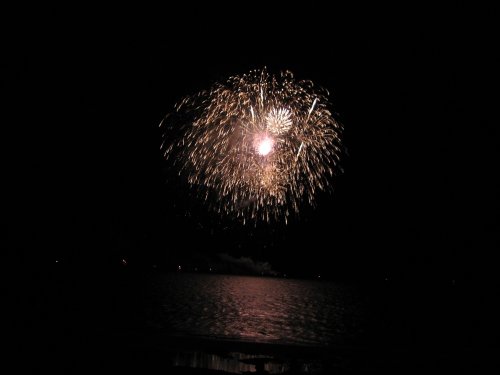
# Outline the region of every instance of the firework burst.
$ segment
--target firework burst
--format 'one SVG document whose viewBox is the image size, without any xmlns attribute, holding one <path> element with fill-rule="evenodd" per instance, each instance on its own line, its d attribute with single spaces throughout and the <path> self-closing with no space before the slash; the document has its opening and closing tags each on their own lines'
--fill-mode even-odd
<svg viewBox="0 0 500 375">
<path fill-rule="evenodd" d="M 283 72 L 277 76 L 270 74 L 264 69 L 228 78 L 225 82 L 216 84 L 210 89 L 184 99 L 175 106 L 175 111 L 165 117 L 161 124 L 163 140 L 161 148 L 165 156 L 208 205 L 219 213 L 236 216 L 244 220 L 285 221 L 293 213 L 298 213 L 302 201 L 314 205 L 318 191 L 325 191 L 331 187 L 332 178 L 340 169 L 338 164 L 341 153 L 341 126 L 330 113 L 327 91 L 316 87 L 309 81 L 296 81 L 291 72 Z"/>
</svg>

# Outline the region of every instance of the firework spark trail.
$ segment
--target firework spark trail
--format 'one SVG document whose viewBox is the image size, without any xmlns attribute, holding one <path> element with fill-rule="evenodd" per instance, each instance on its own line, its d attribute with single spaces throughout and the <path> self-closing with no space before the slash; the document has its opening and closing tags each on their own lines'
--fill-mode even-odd
<svg viewBox="0 0 500 375">
<path fill-rule="evenodd" d="M 330 113 L 326 90 L 314 88 L 310 81 L 296 81 L 291 72 L 283 72 L 278 76 L 271 75 L 265 69 L 252 71 L 245 75 L 231 77 L 224 82 L 215 84 L 211 89 L 183 99 L 162 122 L 163 136 L 162 149 L 166 159 L 172 161 L 199 195 L 207 201 L 208 205 L 222 214 L 234 215 L 244 220 L 282 220 L 286 222 L 291 213 L 298 213 L 302 200 L 314 205 L 318 190 L 326 190 L 331 187 L 332 177 L 341 170 L 338 164 L 341 153 L 341 126 Z"/>
</svg>

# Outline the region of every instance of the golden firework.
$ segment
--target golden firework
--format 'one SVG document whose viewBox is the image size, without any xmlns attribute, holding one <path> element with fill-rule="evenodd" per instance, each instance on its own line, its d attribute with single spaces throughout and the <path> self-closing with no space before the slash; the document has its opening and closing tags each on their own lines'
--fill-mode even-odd
<svg viewBox="0 0 500 375">
<path fill-rule="evenodd" d="M 338 165 L 341 154 L 341 137 L 342 127 L 329 110 L 328 91 L 315 87 L 311 81 L 297 81 L 290 71 L 283 72 L 276 76 L 263 69 L 239 76 L 233 76 L 209 89 L 183 99 L 162 122 L 163 136 L 162 148 L 165 157 L 176 165 L 200 197 L 206 200 L 207 205 L 222 214 L 233 215 L 243 220 L 286 221 L 290 213 L 298 213 L 302 201 L 314 205 L 316 193 L 331 187 L 333 177 L 340 169 Z"/>
</svg>

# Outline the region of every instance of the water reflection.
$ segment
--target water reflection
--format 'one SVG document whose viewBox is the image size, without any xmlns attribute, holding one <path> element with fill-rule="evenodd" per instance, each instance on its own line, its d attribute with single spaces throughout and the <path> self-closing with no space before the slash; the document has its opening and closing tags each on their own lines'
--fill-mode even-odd
<svg viewBox="0 0 500 375">
<path fill-rule="evenodd" d="M 256 342 L 274 342 L 290 344 L 326 344 L 330 342 L 347 339 L 358 334 L 361 318 L 354 294 L 350 293 L 348 289 L 324 282 L 270 278 L 214 275 L 186 274 L 164 274 L 157 282 L 157 295 L 161 308 L 152 318 L 154 326 L 166 328 L 173 333 L 192 336 L 204 336 Z"/>
<path fill-rule="evenodd" d="M 231 373 L 239 373 L 252 372 L 257 374 L 261 373 L 278 374 L 289 371 L 290 367 L 288 363 L 275 360 L 267 356 L 261 355 L 253 355 L 237 352 L 233 352 L 222 354 L 217 354 L 202 352 L 178 352 L 174 359 L 174 366 L 179 367 L 186 367 L 201 368 L 205 369 L 223 371 Z"/>
</svg>

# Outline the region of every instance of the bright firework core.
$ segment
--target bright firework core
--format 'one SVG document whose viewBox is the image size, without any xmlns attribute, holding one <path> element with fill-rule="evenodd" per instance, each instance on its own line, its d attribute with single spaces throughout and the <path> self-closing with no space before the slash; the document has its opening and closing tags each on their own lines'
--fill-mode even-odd
<svg viewBox="0 0 500 375">
<path fill-rule="evenodd" d="M 266 156 L 273 150 L 274 144 L 274 140 L 265 134 L 264 136 L 260 138 L 257 140 L 256 150 L 260 156 Z"/>
</svg>

